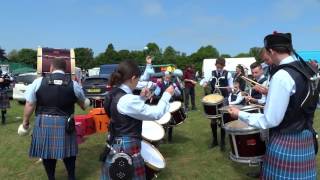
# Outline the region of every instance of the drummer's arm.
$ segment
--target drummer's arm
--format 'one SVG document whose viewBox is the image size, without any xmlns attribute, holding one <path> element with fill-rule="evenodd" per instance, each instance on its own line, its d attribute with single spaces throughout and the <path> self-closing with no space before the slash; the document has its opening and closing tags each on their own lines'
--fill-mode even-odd
<svg viewBox="0 0 320 180">
<path fill-rule="evenodd" d="M 263 129 L 266 129 L 278 126 L 282 121 L 289 103 L 290 97 L 295 91 L 295 85 L 294 81 L 290 75 L 285 71 L 280 70 L 274 75 L 273 79 L 274 78 L 270 85 L 267 101 L 264 110 L 264 114 L 258 113 L 249 113 L 241 111 L 238 113 L 239 119 L 247 123 L 252 126 Z"/>
<path fill-rule="evenodd" d="M 77 103 L 83 111 L 84 109 L 85 111 L 87 104 L 86 106 L 85 100 L 86 102 L 86 98 L 84 94 L 83 90 L 79 84 L 75 81 L 73 81 L 73 85 L 75 96 L 76 96 L 78 100 Z"/>
<path fill-rule="evenodd" d="M 119 113 L 132 117 L 139 120 L 157 120 L 161 118 L 165 113 L 169 111 L 169 101 L 172 96 L 169 92 L 164 92 L 162 96 L 157 105 L 151 105 L 145 104 L 145 103 L 142 97 L 133 95 L 131 94 L 127 94 L 121 97 L 117 105 L 117 110 L 118 108 Z"/>
</svg>

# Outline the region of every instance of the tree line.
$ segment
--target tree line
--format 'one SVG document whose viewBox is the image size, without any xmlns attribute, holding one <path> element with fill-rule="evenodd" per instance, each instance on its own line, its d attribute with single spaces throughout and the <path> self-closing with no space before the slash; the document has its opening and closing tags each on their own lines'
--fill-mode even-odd
<svg viewBox="0 0 320 180">
<path fill-rule="evenodd" d="M 148 43 L 144 49 L 139 51 L 137 50 L 133 50 L 131 51 L 126 49 L 117 51 L 114 48 L 113 44 L 109 43 L 105 50 L 105 51 L 95 56 L 93 50 L 90 48 L 81 47 L 79 48 L 75 48 L 76 62 L 76 66 L 85 69 L 89 69 L 98 66 L 102 64 L 116 64 L 125 59 L 130 59 L 135 60 L 138 64 L 145 65 L 145 58 L 148 54 L 154 57 L 153 64 L 175 64 L 178 68 L 183 69 L 188 65 L 194 65 L 197 70 L 201 70 L 202 64 L 203 59 L 208 58 L 216 58 L 221 57 L 228 58 L 232 57 L 228 54 L 220 54 L 218 50 L 211 45 L 203 46 L 201 47 L 195 52 L 190 55 L 176 50 L 171 46 L 166 47 L 163 51 L 156 43 Z M 25 48 L 18 50 L 13 50 L 7 54 L 6 54 L 5 50 L 0 47 L 0 60 L 7 60 L 12 62 L 23 63 L 31 65 L 36 68 L 37 51 L 29 48 Z M 257 61 L 261 61 L 259 55 L 261 48 L 257 47 L 249 48 L 249 52 L 245 53 L 240 53 L 233 57 L 255 57 Z"/>
</svg>

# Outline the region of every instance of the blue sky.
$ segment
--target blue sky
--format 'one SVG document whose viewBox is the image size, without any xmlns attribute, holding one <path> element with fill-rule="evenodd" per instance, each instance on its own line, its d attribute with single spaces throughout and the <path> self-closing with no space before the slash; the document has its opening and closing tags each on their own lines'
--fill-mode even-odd
<svg viewBox="0 0 320 180">
<path fill-rule="evenodd" d="M 92 48 L 96 55 L 104 51 L 108 43 L 112 43 L 116 49 L 142 50 L 148 42 L 155 42 L 163 49 L 170 45 L 178 51 L 189 54 L 194 52 L 202 46 L 211 45 L 217 48 L 220 53 L 235 55 L 241 52 L 248 52 L 249 48 L 256 46 L 262 46 L 264 36 L 276 30 L 280 32 L 292 32 L 294 47 L 298 50 L 320 50 L 320 0 L 253 0 L 235 1 L 227 0 L 223 1 L 213 0 L 113 0 L 102 0 L 1 0 L 0 11 L 1 22 L 0 27 L 0 45 L 8 54 L 12 49 L 31 48 L 35 49 L 39 45 L 47 47 L 64 48 L 87 47 Z"/>
</svg>

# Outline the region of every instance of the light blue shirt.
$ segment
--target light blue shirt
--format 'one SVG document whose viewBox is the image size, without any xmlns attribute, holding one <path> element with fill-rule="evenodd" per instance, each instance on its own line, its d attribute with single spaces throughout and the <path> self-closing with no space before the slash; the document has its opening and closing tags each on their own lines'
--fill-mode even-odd
<svg viewBox="0 0 320 180">
<path fill-rule="evenodd" d="M 151 74 L 154 74 L 155 72 L 153 68 L 152 64 L 146 64 L 145 70 L 143 74 L 140 78 L 140 81 L 149 81 Z"/>
<path fill-rule="evenodd" d="M 239 119 L 257 128 L 266 129 L 278 126 L 282 122 L 290 100 L 290 96 L 294 94 L 296 90 L 296 86 L 294 81 L 287 71 L 281 69 L 275 73 L 272 77 L 270 81 L 267 99 L 266 98 L 266 103 L 264 109 L 264 114 L 258 113 L 249 113 L 242 111 L 239 112 Z M 280 64 L 287 64 L 296 60 L 290 56 L 281 61 Z"/>
<path fill-rule="evenodd" d="M 170 93 L 164 92 L 163 94 L 157 105 L 149 105 L 145 103 L 146 99 L 138 95 L 133 95 L 131 90 L 127 85 L 123 84 L 119 87 L 127 93 L 127 94 L 121 97 L 118 102 L 117 107 L 118 112 L 122 114 L 127 115 L 133 118 L 140 120 L 157 120 L 164 116 L 163 115 L 169 111 L 169 101 L 171 97 Z"/>
<path fill-rule="evenodd" d="M 36 79 L 31 83 L 33 84 L 28 85 L 27 89 L 26 90 L 24 95 L 26 100 L 27 101 L 31 103 L 36 103 L 37 99 L 36 98 L 36 93 L 38 90 L 40 88 L 43 77 L 40 77 Z M 75 81 L 73 81 L 73 87 L 75 95 L 79 101 L 85 101 L 85 96 L 81 86 Z M 51 73 L 60 73 L 64 74 L 64 72 L 60 70 L 56 70 Z"/>
</svg>

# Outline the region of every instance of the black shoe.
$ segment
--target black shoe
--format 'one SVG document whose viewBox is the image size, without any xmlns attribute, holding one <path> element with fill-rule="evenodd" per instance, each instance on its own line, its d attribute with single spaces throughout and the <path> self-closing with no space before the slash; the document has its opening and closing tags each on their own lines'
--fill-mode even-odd
<svg viewBox="0 0 320 180">
<path fill-rule="evenodd" d="M 2 118 L 2 125 L 4 125 L 6 120 L 5 118 Z"/>
<path fill-rule="evenodd" d="M 245 174 L 248 175 L 246 176 L 257 179 L 260 178 L 260 172 L 250 172 Z"/>
<path fill-rule="evenodd" d="M 217 146 L 218 146 L 218 142 L 214 141 L 209 145 L 209 149 L 211 149 Z"/>
<path fill-rule="evenodd" d="M 192 110 L 197 110 L 197 108 L 196 107 L 192 107 Z"/>
</svg>

